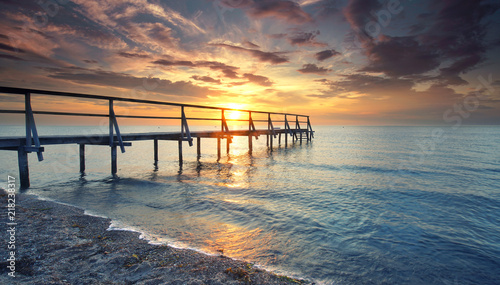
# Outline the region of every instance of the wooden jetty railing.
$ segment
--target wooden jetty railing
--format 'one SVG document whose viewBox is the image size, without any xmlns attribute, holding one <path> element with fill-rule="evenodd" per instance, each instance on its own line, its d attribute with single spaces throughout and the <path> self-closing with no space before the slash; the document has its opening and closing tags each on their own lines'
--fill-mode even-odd
<svg viewBox="0 0 500 285">
<path fill-rule="evenodd" d="M 311 141 L 314 136 L 309 116 L 305 115 L 259 111 L 237 109 L 138 99 L 53 91 L 5 87 L 0 87 L 0 94 L 15 94 L 24 96 L 24 110 L 14 110 L 0 109 L 0 113 L 24 114 L 26 135 L 22 137 L 0 137 L 0 150 L 18 151 L 18 161 L 21 189 L 30 187 L 28 160 L 28 153 L 36 152 L 39 162 L 43 160 L 44 145 L 65 144 L 79 144 L 80 158 L 80 172 L 85 172 L 85 145 L 108 145 L 111 149 L 111 172 L 114 176 L 117 172 L 117 146 L 124 154 L 126 146 L 131 146 L 131 141 L 148 140 L 154 140 L 154 161 L 156 166 L 158 162 L 158 140 L 171 140 L 178 141 L 179 155 L 179 164 L 181 168 L 183 163 L 182 142 L 188 142 L 189 146 L 193 146 L 193 138 L 197 138 L 197 159 L 201 158 L 201 138 L 217 138 L 217 155 L 219 161 L 221 156 L 221 139 L 227 139 L 227 153 L 229 151 L 233 136 L 248 136 L 249 153 L 253 153 L 253 136 L 257 139 L 261 135 L 267 135 L 267 145 L 270 151 L 273 151 L 273 140 L 278 136 L 279 140 L 278 144 L 281 145 L 281 136 L 284 135 L 286 148 L 288 144 L 288 135 L 292 138 L 293 143 L 298 140 L 302 143 L 304 133 L 307 141 Z M 40 115 L 102 117 L 109 117 L 109 134 L 50 136 L 39 136 L 35 122 L 35 114 Z M 32 94 L 108 101 L 108 114 L 82 113 L 47 111 L 33 111 L 31 98 Z M 117 118 L 180 120 L 181 126 L 181 132 L 121 134 Z M 123 102 L 180 107 L 180 117 L 154 116 L 120 115 L 115 113 L 114 102 Z M 188 121 L 221 121 L 221 131 L 190 131 Z M 186 108 L 191 108 L 221 111 L 220 118 L 186 117 Z M 229 130 L 228 121 L 239 121 L 248 122 L 248 130 Z M 228 119 L 224 116 L 226 111 L 234 111 L 248 113 L 248 119 Z M 267 114 L 267 120 L 254 120 L 251 114 Z M 256 129 L 255 122 L 267 123 L 267 129 Z M 294 117 L 295 127 L 291 128 L 289 117 Z M 284 129 L 275 127 L 273 123 L 283 123 Z M 271 116 L 283 116 L 281 120 L 273 120 Z"/>
</svg>

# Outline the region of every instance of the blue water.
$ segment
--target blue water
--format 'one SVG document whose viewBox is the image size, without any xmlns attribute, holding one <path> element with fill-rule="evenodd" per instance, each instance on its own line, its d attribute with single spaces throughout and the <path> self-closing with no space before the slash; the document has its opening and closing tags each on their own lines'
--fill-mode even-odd
<svg viewBox="0 0 500 285">
<path fill-rule="evenodd" d="M 185 148 L 183 169 L 178 169 L 177 142 L 160 142 L 160 161 L 157 169 L 153 166 L 152 142 L 134 142 L 125 154 L 118 154 L 119 178 L 114 180 L 109 174 L 109 147 L 91 146 L 87 149 L 87 172 L 84 177 L 79 174 L 77 146 L 46 146 L 45 162 L 36 162 L 36 155 L 30 156 L 32 187 L 29 192 L 82 207 L 93 213 L 114 218 L 114 226 L 141 230 L 153 241 L 193 248 L 209 253 L 244 259 L 276 272 L 305 278 L 326 284 L 498 284 L 500 277 L 500 127 L 440 127 L 316 127 L 316 137 L 312 142 L 277 148 L 272 154 L 265 149 L 265 136 L 256 142 L 253 156 L 247 154 L 247 138 L 236 138 L 229 156 L 216 163 L 215 140 L 203 140 L 201 166 L 196 163 L 196 147 Z M 17 173 L 16 152 L 1 151 L 0 177 Z M 62 128 L 45 127 L 38 130 L 47 134 L 93 132 L 84 127 Z M 121 132 L 159 130 L 155 127 L 128 127 Z M 1 127 L 0 135 L 23 133 L 8 127 Z"/>
</svg>

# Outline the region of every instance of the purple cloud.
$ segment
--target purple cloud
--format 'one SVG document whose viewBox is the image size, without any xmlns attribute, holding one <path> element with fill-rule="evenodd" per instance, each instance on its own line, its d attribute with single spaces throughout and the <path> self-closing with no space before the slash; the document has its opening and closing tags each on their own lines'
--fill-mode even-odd
<svg viewBox="0 0 500 285">
<path fill-rule="evenodd" d="M 304 64 L 302 69 L 297 70 L 301 73 L 306 74 L 311 74 L 324 75 L 331 71 L 330 69 L 322 68 L 324 67 L 319 67 L 315 64 Z"/>
<path fill-rule="evenodd" d="M 312 21 L 312 17 L 301 8 L 295 1 L 273 0 L 269 1 L 263 1 L 255 2 L 251 7 L 248 12 L 251 17 L 260 18 L 273 17 L 287 22 L 293 24 L 304 24 Z"/>
<path fill-rule="evenodd" d="M 186 81 L 173 81 L 157 78 L 137 77 L 124 73 L 119 73 L 115 72 L 74 67 L 75 68 L 48 68 L 42 69 L 48 72 L 48 77 L 81 84 L 103 86 L 109 86 L 129 89 L 133 89 L 139 86 L 143 86 L 145 80 L 153 80 L 158 83 L 158 87 L 151 92 L 160 93 L 166 95 L 196 97 L 205 97 L 215 92 L 207 88 L 198 86 Z"/>
<path fill-rule="evenodd" d="M 195 79 L 193 80 L 202 81 L 208 83 L 212 83 L 221 84 L 221 80 L 217 80 L 211 77 L 207 76 L 201 76 L 193 75 L 191 78 Z"/>
<path fill-rule="evenodd" d="M 236 79 L 234 78 L 238 78 L 236 70 L 240 68 L 233 66 L 227 65 L 223 63 L 214 61 L 183 61 L 173 60 L 162 59 L 151 62 L 154 64 L 165 66 L 179 66 L 190 67 L 194 68 L 207 67 L 213 70 L 218 70 L 222 72 L 226 77 Z"/>
<path fill-rule="evenodd" d="M 360 71 L 375 72 L 381 72 L 391 76 L 401 76 L 424 73 L 435 69 L 440 66 L 439 56 L 436 52 L 428 47 L 422 45 L 412 37 L 397 37 L 381 36 L 379 42 L 375 43 L 368 43 L 365 51 L 370 61 L 368 65 Z"/>
<path fill-rule="evenodd" d="M 122 52 L 118 52 L 117 54 L 122 57 L 129 58 L 150 58 L 150 56 L 146 54 L 136 53 Z"/>
<path fill-rule="evenodd" d="M 315 58 L 319 61 L 323 61 L 332 57 L 340 55 L 341 53 L 336 51 L 332 49 L 330 50 L 326 50 L 319 52 L 318 51 L 315 55 Z"/>
<path fill-rule="evenodd" d="M 257 84 L 257 85 L 266 86 L 268 87 L 273 85 L 273 83 L 268 77 L 257 75 L 252 74 L 248 73 L 246 73 L 242 76 L 251 82 Z"/>
<path fill-rule="evenodd" d="M 262 62 L 269 62 L 273 64 L 277 64 L 289 62 L 288 58 L 281 55 L 285 52 L 264 52 L 259 50 L 253 49 L 249 49 L 241 47 L 225 44 L 211 44 L 212 46 L 223 47 L 238 51 L 244 52 L 249 54 L 255 58 Z"/>
<path fill-rule="evenodd" d="M 316 40 L 316 36 L 320 34 L 319 30 L 311 32 L 299 32 L 288 38 L 288 40 L 292 45 L 303 46 L 311 46 L 322 47 L 329 46 L 325 43 L 321 43 Z"/>
</svg>

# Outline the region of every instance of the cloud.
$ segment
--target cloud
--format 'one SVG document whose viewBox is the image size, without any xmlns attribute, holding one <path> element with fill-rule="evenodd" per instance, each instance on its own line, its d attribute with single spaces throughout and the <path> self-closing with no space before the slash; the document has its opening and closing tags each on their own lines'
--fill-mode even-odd
<svg viewBox="0 0 500 285">
<path fill-rule="evenodd" d="M 214 61 L 185 61 L 173 60 L 162 59 L 151 62 L 154 64 L 165 66 L 180 66 L 196 68 L 205 67 L 209 68 L 212 70 L 218 70 L 222 72 L 226 77 L 236 79 L 234 78 L 238 78 L 236 70 L 240 68 L 233 66 L 227 65 L 223 63 Z"/>
<path fill-rule="evenodd" d="M 273 83 L 268 77 L 257 75 L 252 74 L 248 73 L 244 73 L 246 74 L 243 74 L 243 77 L 249 80 L 249 82 L 255 83 L 255 84 L 268 87 L 273 85 Z"/>
<path fill-rule="evenodd" d="M 341 54 L 341 53 L 336 51 L 332 49 L 330 50 L 326 50 L 319 52 L 318 51 L 315 55 L 315 58 L 319 61 L 323 61 L 330 58 Z"/>
<path fill-rule="evenodd" d="M 0 53 L 0 58 L 8 59 L 13 60 L 20 61 L 24 61 L 24 59 L 11 55 L 5 54 Z"/>
<path fill-rule="evenodd" d="M 249 16 L 256 18 L 260 18 L 273 17 L 287 22 L 293 24 L 304 24 L 313 21 L 312 17 L 301 8 L 297 3 L 292 1 L 274 0 L 267 1 L 262 1 L 256 2 L 252 5 L 248 11 Z"/>
<path fill-rule="evenodd" d="M 272 39 L 281 39 L 286 37 L 288 35 L 284 33 L 279 33 L 281 34 L 269 34 L 266 36 Z"/>
<path fill-rule="evenodd" d="M 461 78 L 460 74 L 468 71 L 482 61 L 481 55 L 476 54 L 471 54 L 470 56 L 459 59 L 454 62 L 448 67 L 440 69 L 440 75 L 438 79 L 444 84 L 453 85 L 464 85 L 468 83 L 468 82 Z"/>
<path fill-rule="evenodd" d="M 95 60 L 91 60 L 85 59 L 86 60 L 81 60 L 84 62 L 90 64 L 95 64 L 99 63 L 99 62 Z"/>
<path fill-rule="evenodd" d="M 466 73 L 479 65 L 485 58 L 485 54 L 488 48 L 485 39 L 488 22 L 484 19 L 497 11 L 500 6 L 489 1 L 471 1 L 459 0 L 433 1 L 428 3 L 428 8 L 432 13 L 420 13 L 417 17 L 418 22 L 411 25 L 409 29 L 411 36 L 390 36 L 382 34 L 389 29 L 381 28 L 378 34 L 371 34 L 365 30 L 365 25 L 370 21 L 378 21 L 372 13 L 384 9 L 378 1 L 350 0 L 343 13 L 353 29 L 359 43 L 358 47 L 363 49 L 370 62 L 359 71 L 382 73 L 392 77 L 422 75 L 432 71 L 440 71 L 439 76 L 434 76 L 432 80 L 449 85 L 460 85 L 468 83 L 459 76 Z M 390 25 L 397 27 L 398 18 L 392 17 Z M 441 66 L 445 65 L 449 66 L 436 70 Z"/>
<path fill-rule="evenodd" d="M 422 45 L 413 37 L 400 37 L 380 36 L 379 42 L 368 43 L 365 51 L 370 62 L 366 67 L 361 69 L 361 71 L 374 72 L 381 72 L 391 76 L 400 76 L 424 73 L 435 69 L 440 66 L 439 55 L 434 50 Z"/>
<path fill-rule="evenodd" d="M 261 62 L 269 62 L 272 64 L 277 64 L 289 62 L 288 58 L 281 55 L 285 52 L 264 52 L 259 50 L 253 49 L 249 49 L 241 47 L 231 45 L 227 44 L 210 44 L 213 46 L 228 48 L 237 51 L 239 51 L 247 53 L 256 58 Z"/>
<path fill-rule="evenodd" d="M 252 0 L 218 0 L 216 4 L 219 5 L 229 8 L 244 8 L 249 6 L 253 4 L 255 2 Z"/>
<path fill-rule="evenodd" d="M 1 50 L 5 50 L 11 52 L 15 52 L 24 53 L 26 52 L 22 49 L 16 48 L 6 44 L 0 43 L 0 48 Z"/>
<path fill-rule="evenodd" d="M 330 69 L 322 68 L 324 67 L 319 67 L 315 64 L 304 64 L 302 68 L 302 69 L 297 70 L 301 73 L 306 74 L 311 74 L 324 75 L 331 71 Z"/>
<path fill-rule="evenodd" d="M 42 68 L 48 73 L 48 77 L 65 81 L 73 82 L 79 84 L 94 85 L 98 86 L 113 87 L 128 89 L 132 89 L 143 86 L 145 81 L 155 81 L 159 86 L 150 92 L 152 92 L 172 96 L 178 96 L 199 97 L 203 98 L 214 93 L 213 91 L 207 88 L 194 85 L 188 81 L 173 81 L 157 78 L 137 77 L 124 73 L 120 73 L 109 71 L 88 69 L 84 68 L 73 67 L 71 68 Z"/>
<path fill-rule="evenodd" d="M 371 12 L 380 10 L 382 7 L 379 1 L 354 0 L 353 0 L 349 0 L 348 5 L 344 8 L 343 13 L 347 20 L 355 30 L 363 31 L 365 26 L 369 21 L 373 19 Z"/>
<path fill-rule="evenodd" d="M 208 83 L 212 83 L 221 84 L 221 80 L 217 80 L 211 77 L 207 76 L 200 76 L 194 75 L 190 78 L 193 78 L 195 80 L 202 81 Z"/>
<path fill-rule="evenodd" d="M 257 49 L 255 48 L 259 48 L 261 47 L 257 45 L 247 40 L 245 41 L 241 44 L 247 48 L 252 48 Z"/>
<path fill-rule="evenodd" d="M 301 46 L 308 46 L 323 47 L 328 46 L 328 44 L 319 42 L 316 40 L 316 36 L 320 34 L 319 30 L 311 32 L 298 32 L 288 38 L 288 40 L 292 45 Z"/>
<path fill-rule="evenodd" d="M 142 59 L 146 58 L 150 58 L 151 56 L 146 54 L 140 53 L 121 52 L 119 52 L 117 53 L 117 54 L 122 57 L 129 58 L 142 58 Z"/>
</svg>

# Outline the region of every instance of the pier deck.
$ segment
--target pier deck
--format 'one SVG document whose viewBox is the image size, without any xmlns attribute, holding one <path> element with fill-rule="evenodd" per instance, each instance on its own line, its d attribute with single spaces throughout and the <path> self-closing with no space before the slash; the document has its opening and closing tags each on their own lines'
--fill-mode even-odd
<svg viewBox="0 0 500 285">
<path fill-rule="evenodd" d="M 281 139 L 284 134 L 284 146 L 288 147 L 288 137 L 290 136 L 293 142 L 298 141 L 302 144 L 303 137 L 308 143 L 314 136 L 309 116 L 305 115 L 259 111 L 237 109 L 149 100 L 65 92 L 5 87 L 0 87 L 0 94 L 24 95 L 24 110 L 17 109 L 0 109 L 0 114 L 24 114 L 26 136 L 20 137 L 0 137 L 0 150 L 17 151 L 20 182 L 21 188 L 28 188 L 30 184 L 29 178 L 28 153 L 36 153 L 39 161 L 43 160 L 44 145 L 73 144 L 78 144 L 80 152 L 80 171 L 85 172 L 85 145 L 102 145 L 109 146 L 111 150 L 111 172 L 114 176 L 117 172 L 117 147 L 124 153 L 125 147 L 132 146 L 133 141 L 153 140 L 154 144 L 154 159 L 156 164 L 158 160 L 158 141 L 163 140 L 178 141 L 179 157 L 179 163 L 182 168 L 183 161 L 183 142 L 187 142 L 189 146 L 193 146 L 193 141 L 196 137 L 198 159 L 201 155 L 201 138 L 217 138 L 218 161 L 221 156 L 221 140 L 226 139 L 228 154 L 233 136 L 248 136 L 249 153 L 252 153 L 253 145 L 252 141 L 263 135 L 267 136 L 267 144 L 269 151 L 273 151 L 273 140 L 278 138 L 278 144 L 281 145 Z M 39 136 L 36 126 L 34 115 L 65 116 L 106 117 L 109 121 L 109 134 L 64 135 Z M 74 103 L 74 100 L 97 101 L 107 101 L 108 109 L 108 114 L 63 112 L 59 111 L 33 110 L 31 99 L 32 94 L 44 96 L 56 96 L 73 99 L 68 104 Z M 120 118 L 171 120 L 180 120 L 181 132 L 158 132 L 121 134 L 118 122 Z M 180 116 L 160 116 L 115 114 L 114 102 L 133 104 L 129 108 L 134 108 L 134 104 L 144 104 L 155 105 L 159 107 L 166 106 L 180 108 Z M 220 121 L 221 129 L 217 131 L 198 131 L 190 132 L 188 121 Z M 185 109 L 194 109 L 217 110 L 221 112 L 219 117 L 187 117 Z M 226 111 L 234 111 L 248 114 L 248 119 L 226 119 L 225 115 Z M 232 121 L 248 122 L 248 129 L 230 130 L 227 124 Z M 267 115 L 267 119 L 254 120 L 251 114 Z M 257 129 L 255 123 L 267 123 L 267 129 Z M 289 126 L 295 121 L 295 127 Z M 292 116 L 296 120 L 288 120 Z M 280 122 L 282 127 L 276 127 Z M 1 100 L 5 102 L 9 100 Z"/>
</svg>

